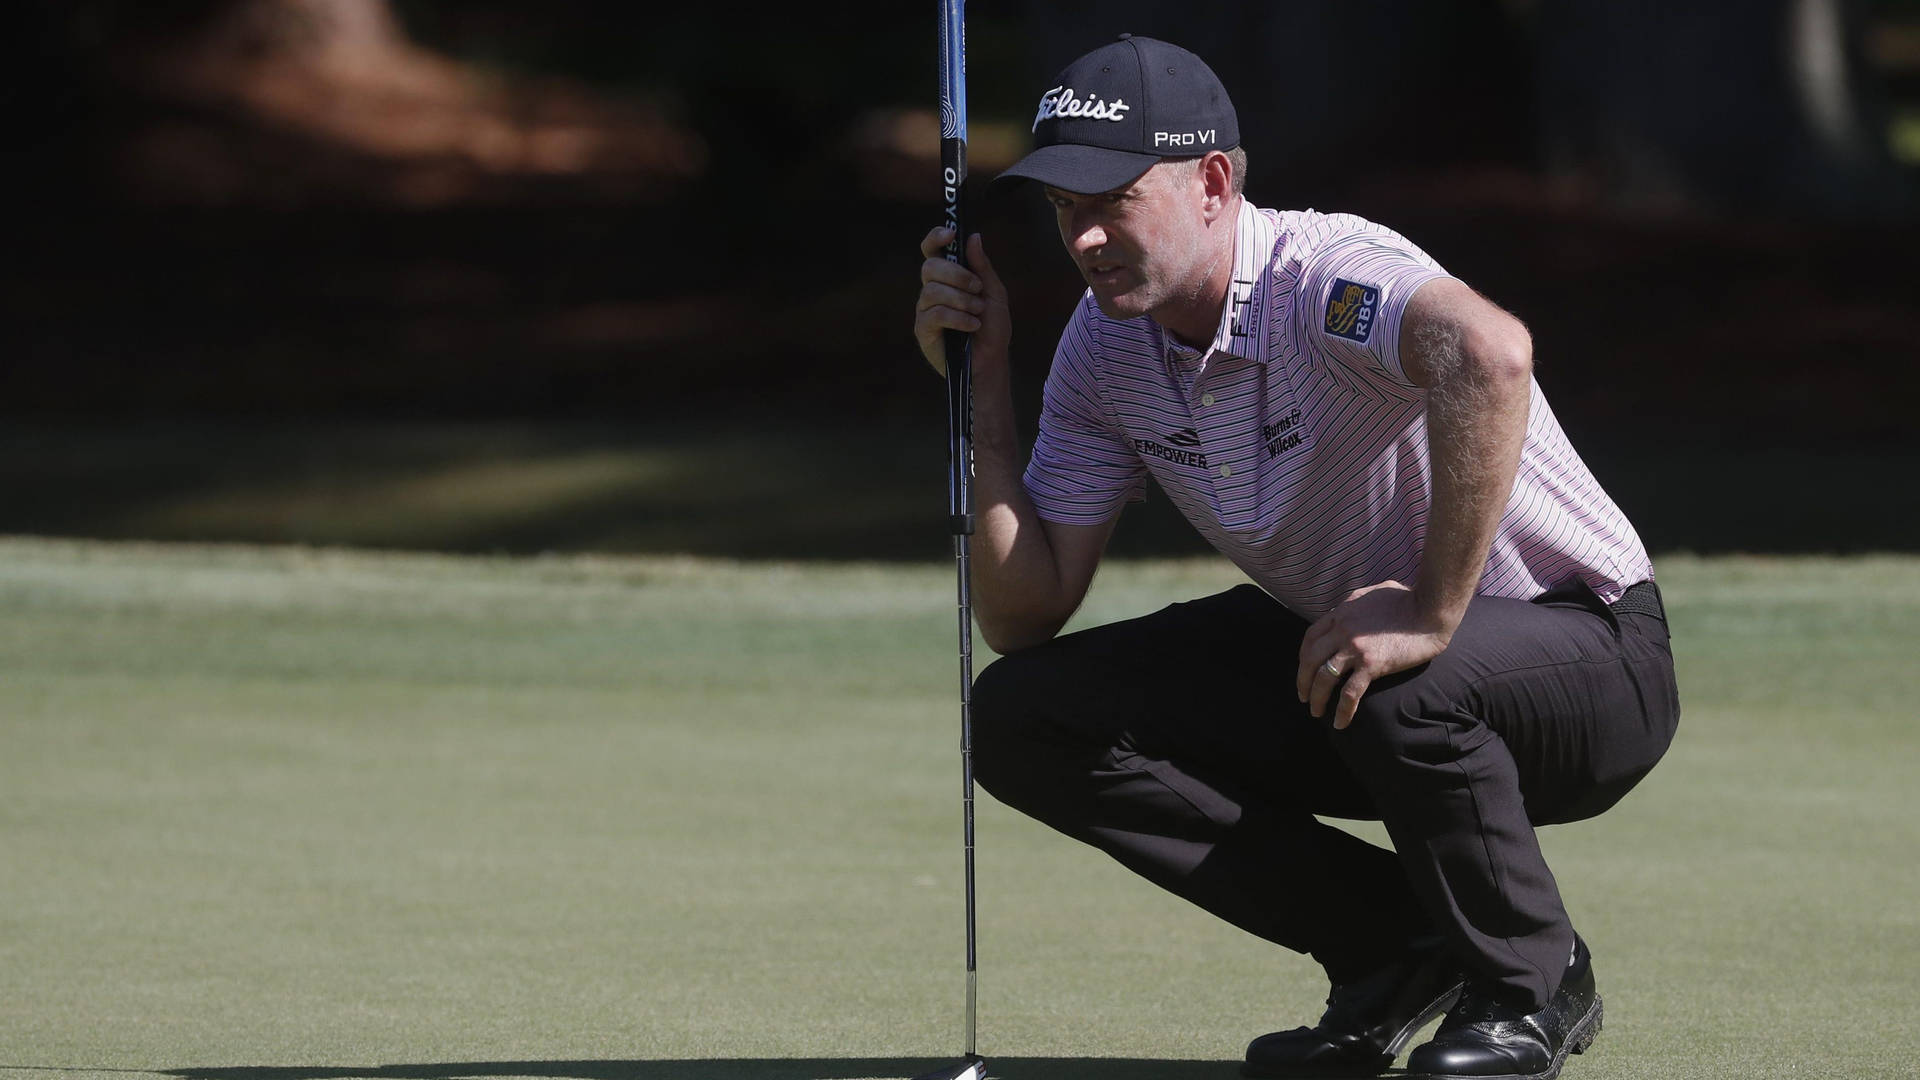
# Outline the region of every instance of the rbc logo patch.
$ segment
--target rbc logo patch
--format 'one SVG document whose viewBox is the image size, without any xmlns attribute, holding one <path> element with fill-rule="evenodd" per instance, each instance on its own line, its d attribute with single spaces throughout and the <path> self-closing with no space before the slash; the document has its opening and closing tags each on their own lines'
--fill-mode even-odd
<svg viewBox="0 0 1920 1080">
<path fill-rule="evenodd" d="M 1325 317 L 1325 329 L 1328 333 L 1362 343 L 1368 340 L 1379 297 L 1379 290 L 1343 279 L 1334 279 Z"/>
</svg>

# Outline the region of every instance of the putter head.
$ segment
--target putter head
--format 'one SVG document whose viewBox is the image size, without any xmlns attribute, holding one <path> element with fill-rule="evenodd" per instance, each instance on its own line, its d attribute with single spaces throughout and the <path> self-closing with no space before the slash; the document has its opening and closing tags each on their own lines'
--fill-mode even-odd
<svg viewBox="0 0 1920 1080">
<path fill-rule="evenodd" d="M 922 1075 L 913 1080 L 986 1080 L 987 1073 L 985 1060 L 976 1055 L 969 1055 L 957 1063 Z"/>
</svg>

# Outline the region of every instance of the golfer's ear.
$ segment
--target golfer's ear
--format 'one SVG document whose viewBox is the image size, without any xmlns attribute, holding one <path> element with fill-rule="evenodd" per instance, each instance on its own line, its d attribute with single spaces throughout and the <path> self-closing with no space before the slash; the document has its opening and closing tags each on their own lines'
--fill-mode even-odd
<svg viewBox="0 0 1920 1080">
<path fill-rule="evenodd" d="M 1225 152 L 1211 151 L 1202 160 L 1200 168 L 1200 178 L 1207 201 L 1208 221 L 1212 220 L 1224 211 L 1230 203 L 1233 190 L 1233 165 Z"/>
</svg>

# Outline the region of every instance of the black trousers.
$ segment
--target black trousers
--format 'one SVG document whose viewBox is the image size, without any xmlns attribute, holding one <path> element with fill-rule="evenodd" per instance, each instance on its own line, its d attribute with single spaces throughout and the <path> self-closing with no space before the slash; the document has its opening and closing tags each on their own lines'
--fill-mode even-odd
<svg viewBox="0 0 1920 1080">
<path fill-rule="evenodd" d="M 1446 651 L 1428 664 L 1372 683 L 1348 729 L 1338 730 L 1297 702 L 1293 680 L 1306 623 L 1252 585 L 1062 637 L 1003 657 L 981 672 L 973 689 L 974 765 L 978 782 L 996 798 L 1076 839 L 1095 845 L 1143 876 L 1255 935 L 1317 958 L 1336 982 L 1359 976 L 1437 933 L 1494 994 L 1535 1009 L 1556 990 L 1572 947 L 1573 930 L 1534 827 L 1589 818 L 1611 807 L 1654 767 L 1672 740 L 1679 709 L 1667 629 L 1654 585 L 1643 584 L 1615 611 L 1577 582 L 1530 602 L 1476 597 Z M 1396 850 L 1389 853 L 1314 816 L 1382 820 Z"/>
</svg>

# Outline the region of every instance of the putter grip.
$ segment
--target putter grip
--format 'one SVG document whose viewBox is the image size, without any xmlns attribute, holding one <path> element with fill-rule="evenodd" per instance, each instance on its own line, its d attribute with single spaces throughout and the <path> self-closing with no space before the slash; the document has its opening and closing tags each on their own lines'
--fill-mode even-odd
<svg viewBox="0 0 1920 1080">
<path fill-rule="evenodd" d="M 965 71 L 964 0 L 941 0 L 940 67 L 941 145 L 943 202 L 946 226 L 953 232 L 944 256 L 965 266 L 967 228 L 964 193 L 967 176 L 967 115 Z M 943 335 L 947 372 L 950 439 L 950 529 L 955 536 L 967 536 L 974 532 L 971 492 L 972 391 L 968 333 L 950 330 Z"/>
</svg>

